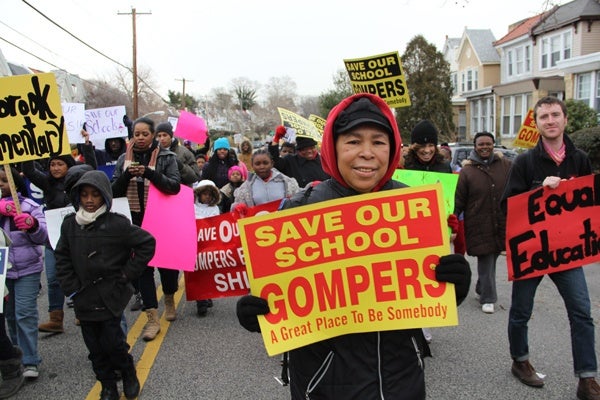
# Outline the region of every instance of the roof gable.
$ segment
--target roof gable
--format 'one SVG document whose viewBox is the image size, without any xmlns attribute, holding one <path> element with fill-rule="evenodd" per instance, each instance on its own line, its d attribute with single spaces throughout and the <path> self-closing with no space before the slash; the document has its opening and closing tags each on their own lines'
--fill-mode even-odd
<svg viewBox="0 0 600 400">
<path fill-rule="evenodd" d="M 504 36 L 494 43 L 495 47 L 516 39 L 526 35 L 529 35 L 538 23 L 545 17 L 554 12 L 556 8 L 551 9 L 553 10 L 548 11 L 526 19 L 517 24 Z"/>
<path fill-rule="evenodd" d="M 466 40 L 470 43 L 476 56 L 481 64 L 500 63 L 500 57 L 494 46 L 495 38 L 491 30 L 489 29 L 469 29 L 465 28 L 459 49 L 459 55 L 464 50 Z"/>
<path fill-rule="evenodd" d="M 555 30 L 563 27 L 569 24 L 582 20 L 600 20 L 600 2 L 597 0 L 575 0 L 571 2 L 558 7 L 553 13 L 538 24 L 533 30 L 533 35 L 539 35 L 549 31 Z"/>
</svg>

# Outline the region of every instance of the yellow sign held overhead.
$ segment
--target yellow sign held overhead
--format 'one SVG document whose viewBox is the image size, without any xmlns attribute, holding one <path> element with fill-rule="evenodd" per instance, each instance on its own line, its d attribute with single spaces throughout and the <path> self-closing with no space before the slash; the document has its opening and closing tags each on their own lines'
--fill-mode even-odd
<svg viewBox="0 0 600 400">
<path fill-rule="evenodd" d="M 390 107 L 395 108 L 406 107 L 411 105 L 411 103 L 405 77 L 398 52 L 392 52 L 364 58 L 354 59 L 345 59 L 344 62 L 350 78 L 351 83 L 354 93 L 370 93 L 378 96 L 384 100 Z"/>
<path fill-rule="evenodd" d="M 23 75 L 0 78 L 0 164 L 4 164 L 39 159 L 56 155 L 71 154 L 63 116 L 59 93 L 54 74 L 50 73 Z"/>
</svg>

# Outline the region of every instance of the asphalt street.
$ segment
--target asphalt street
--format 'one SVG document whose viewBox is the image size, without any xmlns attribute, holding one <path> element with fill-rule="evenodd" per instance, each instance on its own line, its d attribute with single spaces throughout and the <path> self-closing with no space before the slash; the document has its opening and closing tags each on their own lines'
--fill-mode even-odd
<svg viewBox="0 0 600 400">
<path fill-rule="evenodd" d="M 427 399 L 498 399 L 565 400 L 576 399 L 577 380 L 573 374 L 569 326 L 563 303 L 550 279 L 544 278 L 539 288 L 529 332 L 531 361 L 538 371 L 547 375 L 545 387 L 540 389 L 524 386 L 510 374 L 511 363 L 506 333 L 511 286 L 506 277 L 505 257 L 500 257 L 497 274 L 499 300 L 494 314 L 483 314 L 475 297 L 472 283 L 470 295 L 459 308 L 459 326 L 432 329 L 433 341 L 431 345 L 433 357 L 426 360 Z M 239 325 L 235 316 L 235 298 L 217 299 L 205 319 L 195 315 L 195 302 L 187 302 L 184 295 L 178 305 L 179 318 L 173 322 L 161 321 L 163 329 L 157 340 L 146 343 L 136 337 L 146 316 L 128 310 L 126 315 L 131 330 L 132 352 L 144 384 L 139 399 L 245 399 L 276 400 L 289 398 L 289 389 L 274 379 L 281 374 L 280 356 L 268 357 L 260 336 L 246 331 Z M 75 324 L 73 309 L 66 309 L 66 333 L 57 335 L 39 334 L 39 350 L 43 359 L 38 380 L 27 382 L 13 399 L 97 399 L 99 392 L 79 329 Z M 592 313 L 596 321 L 600 316 L 600 263 L 585 267 L 592 304 Z M 47 318 L 47 295 L 44 289 L 38 300 L 41 321 Z M 469 258 L 474 278 L 476 274 L 475 259 Z M 159 308 L 162 315 L 162 301 Z"/>
</svg>

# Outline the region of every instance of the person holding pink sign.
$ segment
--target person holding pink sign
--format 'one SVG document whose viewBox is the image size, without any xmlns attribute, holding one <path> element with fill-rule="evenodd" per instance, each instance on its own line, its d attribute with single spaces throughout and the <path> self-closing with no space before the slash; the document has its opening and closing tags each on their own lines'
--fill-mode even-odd
<svg viewBox="0 0 600 400">
<path fill-rule="evenodd" d="M 132 220 L 135 225 L 141 226 L 144 217 L 150 182 L 160 191 L 166 194 L 179 194 L 181 180 L 175 154 L 167 149 L 161 149 L 155 137 L 154 121 L 146 117 L 142 117 L 133 122 L 133 138 L 130 142 L 125 153 L 120 156 L 114 171 L 112 181 L 112 189 L 115 197 L 128 197 Z M 160 325 L 158 313 L 158 302 L 154 277 L 154 267 L 147 267 L 139 280 L 139 290 L 142 296 L 143 309 L 146 313 L 148 320 L 142 332 L 142 338 L 147 341 L 153 340 L 160 331 Z M 166 303 L 170 303 L 175 293 L 178 289 L 179 270 L 158 267 Z"/>
<path fill-rule="evenodd" d="M 131 282 L 142 274 L 155 252 L 155 238 L 149 233 L 133 224 L 123 215 L 110 212 L 113 200 L 110 181 L 103 171 L 88 171 L 72 186 L 71 195 L 76 212 L 66 216 L 61 226 L 61 235 L 56 247 L 57 277 L 64 292 L 73 299 L 76 316 L 80 321 L 81 330 L 97 380 L 102 384 L 101 399 L 118 399 L 116 370 L 121 372 L 125 397 L 130 400 L 138 396 L 140 388 L 133 358 L 129 353 L 129 347 L 121 323 L 123 312 L 134 290 Z"/>
<path fill-rule="evenodd" d="M 289 365 L 291 398 L 295 400 L 315 398 L 322 399 L 426 399 L 423 358 L 431 353 L 420 328 L 413 329 L 370 332 L 343 335 L 320 341 L 289 351 Z M 405 187 L 402 183 L 392 180 L 401 152 L 401 137 L 392 111 L 382 99 L 372 94 L 360 93 L 346 98 L 331 110 L 323 133 L 322 152 L 323 170 L 332 178 L 315 185 L 309 185 L 283 204 L 284 209 L 345 197 Z M 452 254 L 441 257 L 435 269 L 435 276 L 438 281 L 455 283 L 457 304 L 461 302 L 467 294 L 470 282 L 470 267 L 462 255 Z M 251 331 L 260 331 L 257 315 L 270 313 L 267 300 L 247 294 L 238 300 L 236 312 L 241 325 Z"/>
</svg>

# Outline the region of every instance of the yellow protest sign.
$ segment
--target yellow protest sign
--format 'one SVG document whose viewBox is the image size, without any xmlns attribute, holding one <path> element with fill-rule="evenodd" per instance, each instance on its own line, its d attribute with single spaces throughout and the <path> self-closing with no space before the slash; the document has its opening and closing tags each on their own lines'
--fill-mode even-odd
<svg viewBox="0 0 600 400">
<path fill-rule="evenodd" d="M 323 134 L 326 121 L 327 120 L 319 116 L 313 114 L 309 114 L 308 120 L 312 122 L 318 130 L 321 135 Z"/>
<path fill-rule="evenodd" d="M 296 136 L 311 137 L 316 141 L 320 143 L 322 141 L 321 136 L 322 136 L 313 122 L 293 112 L 283 108 L 278 107 L 278 111 L 280 115 L 283 126 L 293 128 L 296 130 Z"/>
<path fill-rule="evenodd" d="M 54 74 L 50 73 L 43 74 L 23 75 L 0 78 L 0 164 L 5 164 L 49 157 L 55 155 L 71 154 L 61 106 L 60 98 Z"/>
<path fill-rule="evenodd" d="M 276 354 L 339 335 L 361 332 L 456 325 L 458 321 L 453 284 L 436 282 L 434 268 L 440 256 L 450 253 L 441 184 L 434 184 L 342 198 L 277 212 L 264 216 L 238 220 L 252 295 L 268 300 L 270 313 L 259 317 L 265 347 L 270 355 Z"/>
<path fill-rule="evenodd" d="M 398 51 L 364 58 L 352 59 L 344 59 L 345 67 L 348 72 L 354 93 L 369 93 L 377 95 L 385 101 L 390 107 L 395 108 L 406 107 L 411 105 L 408 89 L 400 58 Z"/>
<path fill-rule="evenodd" d="M 513 143 L 513 147 L 530 148 L 535 147 L 538 141 L 540 135 L 538 130 L 536 124 L 533 113 L 533 109 L 529 109 L 526 117 Z"/>
</svg>

